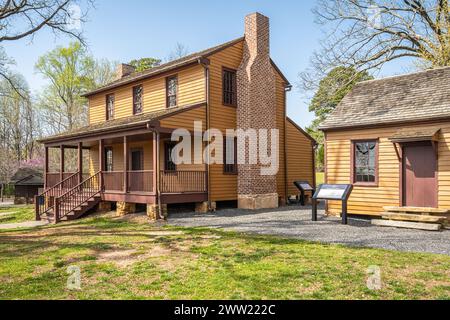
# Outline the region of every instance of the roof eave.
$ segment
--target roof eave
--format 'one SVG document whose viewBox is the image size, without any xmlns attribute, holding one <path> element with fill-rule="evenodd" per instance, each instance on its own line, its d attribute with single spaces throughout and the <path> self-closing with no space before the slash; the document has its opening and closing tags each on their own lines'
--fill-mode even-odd
<svg viewBox="0 0 450 320">
<path fill-rule="evenodd" d="M 147 119 L 130 123 L 123 124 L 107 128 L 103 128 L 96 130 L 87 131 L 83 131 L 63 136 L 56 136 L 37 140 L 38 143 L 47 144 L 51 144 L 61 142 L 61 143 L 76 138 L 86 138 L 103 134 L 116 133 L 126 131 L 136 130 L 149 128 L 153 124 L 157 121 L 176 115 L 176 114 L 188 111 L 205 106 L 207 102 L 203 102 L 198 104 L 179 108 L 171 112 L 159 115 L 152 119 Z"/>
<path fill-rule="evenodd" d="M 376 128 L 388 126 L 404 125 L 418 123 L 430 123 L 442 121 L 450 121 L 450 115 L 446 116 L 432 118 L 414 119 L 394 121 L 384 122 L 373 123 L 359 124 L 343 126 L 319 126 L 318 129 L 324 132 L 331 131 L 351 130 L 355 129 Z"/>
</svg>

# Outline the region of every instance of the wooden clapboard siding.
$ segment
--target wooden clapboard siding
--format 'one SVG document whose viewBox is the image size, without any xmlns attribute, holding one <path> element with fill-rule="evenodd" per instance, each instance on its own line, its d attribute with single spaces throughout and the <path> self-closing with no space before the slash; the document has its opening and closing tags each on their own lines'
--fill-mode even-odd
<svg viewBox="0 0 450 320">
<path fill-rule="evenodd" d="M 89 97 L 89 120 L 90 124 L 102 122 L 106 120 L 106 95 L 111 94 L 115 94 L 114 118 L 117 119 L 132 116 L 133 109 L 132 88 L 137 85 L 143 84 L 143 112 L 146 113 L 166 108 L 166 75 L 148 79 L 121 87 Z M 178 87 L 177 100 L 178 106 L 185 106 L 205 102 L 206 98 L 204 68 L 200 65 L 195 65 L 180 70 L 171 74 L 178 76 Z"/>
<path fill-rule="evenodd" d="M 161 127 L 166 128 L 174 129 L 183 128 L 193 132 L 194 128 L 194 121 L 201 121 L 202 126 L 202 130 L 206 130 L 206 106 L 195 108 L 194 109 L 182 112 L 167 118 L 161 120 L 160 123 Z"/>
<path fill-rule="evenodd" d="M 287 173 L 288 195 L 298 195 L 298 190 L 292 182 L 302 180 L 308 181 L 312 186 L 314 183 L 314 173 L 313 150 L 313 142 L 300 130 L 288 120 L 286 120 L 286 145 L 287 167 Z"/>
<path fill-rule="evenodd" d="M 393 144 L 388 140 L 395 132 L 404 127 L 410 127 L 410 125 L 391 126 L 361 130 L 354 130 L 332 131 L 326 133 L 326 157 L 327 183 L 350 183 L 351 157 L 350 152 L 352 139 L 379 139 L 379 156 L 378 167 L 379 182 L 377 187 L 365 187 L 355 186 L 349 201 L 349 212 L 353 214 L 378 215 L 383 211 L 383 206 L 400 206 L 400 163 Z M 431 126 L 441 128 L 438 147 L 438 204 L 440 208 L 450 209 L 450 122 L 445 122 L 431 124 L 415 124 L 414 127 L 427 127 Z M 329 212 L 333 214 L 341 211 L 340 203 L 329 202 Z"/>
<path fill-rule="evenodd" d="M 191 140 L 191 149 L 192 147 L 191 158 L 192 162 L 191 164 L 185 163 L 177 165 L 176 168 L 177 171 L 205 171 L 206 169 L 205 165 L 203 164 L 198 164 L 194 163 L 194 156 L 195 152 L 199 152 L 198 146 L 196 150 L 193 138 Z M 170 141 L 170 139 L 166 139 L 161 141 L 160 146 L 160 152 L 159 156 L 160 160 L 160 170 L 164 170 L 165 162 L 165 157 L 164 146 L 165 142 Z M 200 149 L 200 154 L 202 154 L 202 152 Z"/>
<path fill-rule="evenodd" d="M 232 129 L 236 128 L 236 110 L 234 107 L 224 106 L 222 102 L 222 68 L 225 67 L 232 69 L 238 69 L 242 59 L 243 49 L 243 41 L 214 54 L 209 57 L 210 61 L 210 127 L 221 130 L 225 134 L 225 129 Z M 210 175 L 211 183 L 210 187 L 211 201 L 237 200 L 237 175 L 229 175 L 223 174 L 223 165 L 214 164 L 210 166 Z"/>
<path fill-rule="evenodd" d="M 279 135 L 279 169 L 277 175 L 277 192 L 280 198 L 286 200 L 286 187 L 287 179 L 286 181 L 285 160 L 285 138 L 286 115 L 285 111 L 286 103 L 285 105 L 286 100 L 285 83 L 283 79 L 279 73 L 274 70 L 276 75 L 276 98 L 277 112 L 276 117 L 277 127 Z"/>
</svg>

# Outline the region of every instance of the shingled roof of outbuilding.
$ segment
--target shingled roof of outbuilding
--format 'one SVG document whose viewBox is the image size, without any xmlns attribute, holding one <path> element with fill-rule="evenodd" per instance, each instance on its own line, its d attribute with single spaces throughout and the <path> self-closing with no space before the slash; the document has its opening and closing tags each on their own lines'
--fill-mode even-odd
<svg viewBox="0 0 450 320">
<path fill-rule="evenodd" d="M 405 75 L 361 82 L 357 84 L 320 126 L 320 130 L 327 130 L 360 127 L 378 125 L 435 120 L 450 118 L 450 67 L 443 67 Z"/>
</svg>

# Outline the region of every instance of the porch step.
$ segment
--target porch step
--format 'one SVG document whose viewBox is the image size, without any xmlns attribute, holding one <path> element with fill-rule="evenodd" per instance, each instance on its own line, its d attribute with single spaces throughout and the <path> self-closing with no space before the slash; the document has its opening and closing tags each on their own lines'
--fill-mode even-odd
<svg viewBox="0 0 450 320">
<path fill-rule="evenodd" d="M 389 220 L 373 219 L 371 223 L 373 224 L 371 225 L 381 226 L 392 227 L 401 228 L 414 229 L 430 231 L 439 231 L 443 228 L 441 224 L 429 223 L 415 222 L 401 221 Z"/>
<path fill-rule="evenodd" d="M 386 212 L 382 214 L 382 218 L 386 220 L 407 221 L 415 222 L 430 223 L 435 223 L 442 224 L 446 222 L 448 218 L 440 216 L 424 215 L 417 214 L 401 213 L 396 213 Z"/>
<path fill-rule="evenodd" d="M 442 209 L 425 207 L 398 207 L 388 206 L 382 208 L 387 212 L 396 213 L 394 212 L 401 213 L 412 213 L 424 215 L 443 215 L 450 214 L 450 210 L 446 209 Z"/>
</svg>

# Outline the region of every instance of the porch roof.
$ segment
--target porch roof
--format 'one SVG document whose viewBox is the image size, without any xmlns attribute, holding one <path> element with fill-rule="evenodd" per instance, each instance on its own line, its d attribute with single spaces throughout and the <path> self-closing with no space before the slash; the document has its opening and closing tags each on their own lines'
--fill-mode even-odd
<svg viewBox="0 0 450 320">
<path fill-rule="evenodd" d="M 406 128 L 398 130 L 393 136 L 389 138 L 390 141 L 396 143 L 406 142 L 427 141 L 438 141 L 438 135 L 441 129 L 437 127 L 428 127 L 426 128 Z"/>
<path fill-rule="evenodd" d="M 71 131 L 51 136 L 38 140 L 41 143 L 48 143 L 63 142 L 66 140 L 76 138 L 86 138 L 97 135 L 110 133 L 125 130 L 143 129 L 147 128 L 147 124 L 151 124 L 158 120 L 172 116 L 176 114 L 204 106 L 205 102 L 200 104 L 166 109 L 141 114 L 123 118 L 116 119 L 90 125 L 75 129 Z"/>
</svg>

